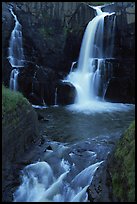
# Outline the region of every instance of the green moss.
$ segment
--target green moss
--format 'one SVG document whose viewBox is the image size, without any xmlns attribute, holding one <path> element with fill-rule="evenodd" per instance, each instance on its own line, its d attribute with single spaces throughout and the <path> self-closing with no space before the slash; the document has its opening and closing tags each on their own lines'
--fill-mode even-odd
<svg viewBox="0 0 137 204">
<path fill-rule="evenodd" d="M 113 192 L 114 194 L 121 202 L 128 201 L 130 202 L 135 201 L 135 121 L 133 121 L 121 139 L 117 145 L 116 150 L 114 157 L 114 167 L 112 170 L 112 176 Z"/>
<path fill-rule="evenodd" d="M 2 84 L 2 124 L 7 124 L 9 122 L 8 119 L 9 118 L 11 119 L 9 120 L 13 123 L 18 121 L 17 112 L 17 110 L 21 110 L 19 109 L 27 106 L 28 106 L 29 102 L 28 101 L 20 92 L 16 92 L 11 90 L 10 89 L 5 87 Z"/>
</svg>

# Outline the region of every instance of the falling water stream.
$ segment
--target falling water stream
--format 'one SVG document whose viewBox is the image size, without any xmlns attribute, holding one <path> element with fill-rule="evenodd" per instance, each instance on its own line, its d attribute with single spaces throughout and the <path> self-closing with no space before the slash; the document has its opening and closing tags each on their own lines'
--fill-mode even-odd
<svg viewBox="0 0 137 204">
<path fill-rule="evenodd" d="M 85 106 L 85 107 L 90 105 L 92 106 L 99 101 L 98 92 L 99 92 L 99 88 L 101 85 L 101 69 L 103 69 L 102 65 L 104 64 L 105 66 L 105 62 L 108 56 L 109 56 L 110 59 L 110 54 L 113 51 L 109 50 L 105 55 L 105 47 L 103 43 L 104 41 L 104 20 L 106 16 L 114 16 L 115 13 L 102 12 L 100 7 L 92 7 L 96 10 L 97 14 L 88 24 L 84 34 L 80 51 L 80 55 L 79 56 L 77 69 L 73 70 L 72 68 L 69 74 L 64 81 L 72 83 L 76 89 L 77 93 L 76 99 L 75 100 L 75 104 L 82 107 Z M 114 26 L 113 24 L 109 26 L 114 30 Z M 112 44 L 113 40 L 111 40 L 110 44 Z M 101 96 L 104 96 L 103 92 Z M 72 66 L 74 63 L 73 61 Z M 112 46 L 109 47 L 112 48 Z"/>
<path fill-rule="evenodd" d="M 134 118 L 134 105 L 130 104 L 114 103 L 110 103 L 103 100 L 104 92 L 109 81 L 109 79 L 107 80 L 102 92 L 102 100 L 98 95 L 101 81 L 100 77 L 101 67 L 105 68 L 105 61 L 107 57 L 104 53 L 103 37 L 104 33 L 104 17 L 113 15 L 113 13 L 102 12 L 100 7 L 94 7 L 97 13 L 97 15 L 89 23 L 85 31 L 81 47 L 77 69 L 72 69 L 77 62 L 73 62 L 70 73 L 64 81 L 70 82 L 75 86 L 77 93 L 75 101 L 75 104 L 62 107 L 57 106 L 57 88 L 55 94 L 55 106 L 37 110 L 41 114 L 47 119 L 40 123 L 41 134 L 45 141 L 39 145 L 33 156 L 32 163 L 24 167 L 21 173 L 21 183 L 14 193 L 13 198 L 14 202 L 80 202 L 87 202 L 88 200 L 87 188 L 91 183 L 95 174 L 97 169 L 101 166 L 106 159 L 108 155 L 113 149 L 116 142 Z M 27 155 L 29 161 L 30 155 Z"/>
<path fill-rule="evenodd" d="M 15 21 L 15 25 L 13 30 L 11 34 L 9 46 L 8 52 L 9 51 L 8 55 L 8 59 L 12 67 L 12 69 L 10 79 L 10 89 L 17 91 L 18 89 L 18 80 L 19 68 L 24 67 L 24 56 L 22 42 L 22 27 L 12 9 L 12 8 L 9 9 L 11 13 L 14 18 Z"/>
</svg>

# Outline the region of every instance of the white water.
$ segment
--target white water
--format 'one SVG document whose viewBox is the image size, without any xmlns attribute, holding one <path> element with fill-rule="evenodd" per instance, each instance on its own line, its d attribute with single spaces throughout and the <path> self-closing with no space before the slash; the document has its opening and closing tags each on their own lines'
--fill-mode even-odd
<svg viewBox="0 0 137 204">
<path fill-rule="evenodd" d="M 71 67 L 70 72 L 72 72 L 74 68 L 74 65 L 78 62 L 75 61 L 74 63 L 73 61 Z"/>
<path fill-rule="evenodd" d="M 104 49 L 103 41 L 104 35 L 104 18 L 113 14 L 114 14 L 114 12 L 112 13 L 102 12 L 100 7 L 92 7 L 96 10 L 97 16 L 93 17 L 95 18 L 89 22 L 85 31 L 81 46 L 80 53 L 78 61 L 78 66 L 76 70 L 71 69 L 70 73 L 64 81 L 66 81 L 72 83 L 76 89 L 77 93 L 75 100 L 75 104 L 79 107 L 83 107 L 83 104 L 86 108 L 87 104 L 89 104 L 95 102 L 97 103 L 100 100 L 98 96 L 99 95 L 99 91 L 101 84 L 101 77 L 100 70 L 103 62 L 104 63 L 107 56 L 105 56 Z M 104 96 L 103 92 L 102 95 Z"/>
<path fill-rule="evenodd" d="M 37 162 L 33 164 L 26 166 L 22 172 L 22 183 L 16 191 L 13 196 L 14 198 L 14 202 L 86 202 L 87 200 L 87 192 L 86 194 L 87 189 L 91 182 L 94 174 L 96 170 L 102 162 L 98 162 L 94 164 L 91 165 L 83 170 L 77 175 L 73 178 L 71 182 L 68 182 L 67 179 L 68 174 L 71 173 L 72 170 L 69 163 L 63 159 L 62 159 L 59 165 L 59 169 L 62 169 L 62 172 L 57 176 L 50 165 L 46 162 L 45 161 L 41 162 Z"/>
<path fill-rule="evenodd" d="M 13 30 L 11 34 L 10 42 L 9 47 L 9 54 L 8 58 L 11 65 L 11 66 L 16 68 L 20 67 L 24 67 L 24 56 L 22 42 L 22 27 L 12 9 L 10 9 L 10 11 L 13 16 L 15 21 L 15 25 Z"/>
<path fill-rule="evenodd" d="M 19 69 L 20 67 L 24 67 L 24 56 L 22 42 L 22 27 L 12 9 L 11 7 L 10 9 L 9 9 L 14 18 L 15 22 L 15 25 L 13 30 L 11 34 L 9 46 L 8 51 L 8 59 L 13 69 L 11 72 L 10 81 L 10 89 L 17 91 L 18 89 L 18 79 Z"/>
<path fill-rule="evenodd" d="M 19 72 L 18 69 L 14 69 L 11 71 L 10 80 L 10 89 L 11 89 L 15 91 L 19 90 L 18 89 L 18 76 Z"/>
<path fill-rule="evenodd" d="M 55 99 L 54 106 L 57 106 L 57 87 L 55 90 Z"/>
</svg>

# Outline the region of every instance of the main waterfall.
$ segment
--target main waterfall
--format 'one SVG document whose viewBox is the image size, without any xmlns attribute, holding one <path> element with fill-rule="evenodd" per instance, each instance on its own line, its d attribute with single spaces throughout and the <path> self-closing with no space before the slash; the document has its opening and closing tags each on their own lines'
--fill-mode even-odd
<svg viewBox="0 0 137 204">
<path fill-rule="evenodd" d="M 22 42 L 22 27 L 12 9 L 12 8 L 9 9 L 14 18 L 15 22 L 15 25 L 13 30 L 11 34 L 9 46 L 8 52 L 9 51 L 8 55 L 8 59 L 13 69 L 12 69 L 10 77 L 10 89 L 15 90 L 15 91 L 18 90 L 18 80 L 19 68 L 24 67 L 24 56 Z"/>
<path fill-rule="evenodd" d="M 103 98 L 106 89 L 105 87 L 108 81 L 111 76 L 111 72 L 109 72 L 110 74 L 107 79 L 103 79 L 102 74 L 101 76 L 102 69 L 105 69 L 105 62 L 106 58 L 110 55 L 110 50 L 106 53 L 104 47 L 105 49 L 104 40 L 104 21 L 105 17 L 114 14 L 114 11 L 113 13 L 103 12 L 101 11 L 101 7 L 93 7 L 96 11 L 97 14 L 88 24 L 85 31 L 81 46 L 77 69 L 76 68 L 73 72 L 72 68 L 69 74 L 64 81 L 66 81 L 72 83 L 76 89 L 77 93 L 75 100 L 75 104 L 83 106 L 95 101 L 100 101 L 100 96 Z M 101 87 L 102 80 L 104 80 L 103 84 L 104 88 Z M 112 28 L 113 31 L 114 25 L 115 24 L 109 26 Z M 111 67 L 108 68 L 111 69 Z"/>
</svg>

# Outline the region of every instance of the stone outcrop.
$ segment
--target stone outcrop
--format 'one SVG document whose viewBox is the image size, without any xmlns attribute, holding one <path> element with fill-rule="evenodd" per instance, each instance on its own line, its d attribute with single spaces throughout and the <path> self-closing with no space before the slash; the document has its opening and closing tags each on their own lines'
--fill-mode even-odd
<svg viewBox="0 0 137 204">
<path fill-rule="evenodd" d="M 17 108 L 15 115 L 11 114 L 7 115 L 5 115 L 6 119 L 5 118 L 6 124 L 4 123 L 2 126 L 2 181 L 3 201 L 7 201 L 5 202 L 11 201 L 11 193 L 14 189 L 12 188 L 13 182 L 15 185 L 13 186 L 16 186 L 16 182 L 17 182 L 15 175 L 16 171 L 14 168 L 17 163 L 22 161 L 23 158 L 26 152 L 27 151 L 32 147 L 39 138 L 38 123 L 37 116 L 36 112 L 32 109 L 31 105 L 25 105 L 25 106 L 21 108 Z"/>
<path fill-rule="evenodd" d="M 74 103 L 75 95 L 76 97 L 76 92 L 75 88 L 71 83 L 67 82 L 61 82 L 61 80 L 59 84 L 58 82 L 57 89 L 57 104 L 60 105 L 72 104 Z"/>
<path fill-rule="evenodd" d="M 90 201 L 91 202 L 112 202 L 113 198 L 112 187 L 112 182 L 110 173 L 108 169 L 108 161 L 105 161 L 96 171 L 93 178 L 91 185 L 89 186 L 87 190 L 88 194 L 88 198 Z"/>
<path fill-rule="evenodd" d="M 131 103 L 135 103 L 135 60 L 133 59 L 113 59 L 113 64 L 112 62 L 113 70 L 112 77 L 109 82 L 105 95 L 105 99 L 114 102 L 122 102 Z"/>
</svg>

